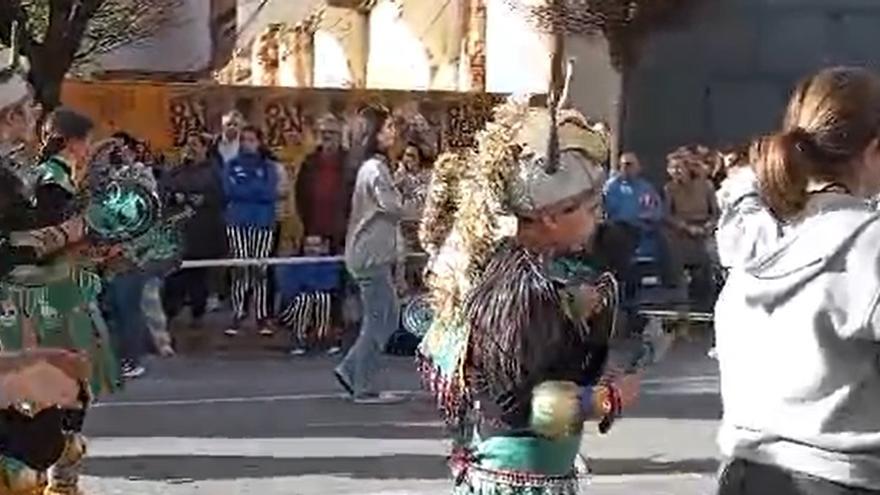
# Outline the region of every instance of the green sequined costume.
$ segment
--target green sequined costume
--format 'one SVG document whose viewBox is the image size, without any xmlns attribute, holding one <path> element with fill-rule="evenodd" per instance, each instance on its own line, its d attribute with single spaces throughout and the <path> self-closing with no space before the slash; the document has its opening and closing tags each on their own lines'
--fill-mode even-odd
<svg viewBox="0 0 880 495">
<path fill-rule="evenodd" d="M 0 319 L 0 349 L 9 350 L 19 349 L 26 345 L 79 349 L 88 352 L 92 362 L 93 370 L 90 392 L 97 395 L 114 391 L 119 385 L 118 367 L 96 302 L 101 289 L 101 280 L 91 266 L 91 262 L 63 252 L 69 247 L 64 241 L 77 242 L 82 240 L 84 226 L 74 218 L 69 218 L 66 225 L 52 225 L 38 229 L 11 233 L 13 243 L 34 246 L 44 255 L 33 264 L 18 266 L 0 281 L 0 291 L 2 295 L 3 315 Z M 62 161 L 54 159 L 41 164 L 37 170 L 36 187 L 57 187 L 69 193 L 72 202 L 76 192 Z"/>
<path fill-rule="evenodd" d="M 58 433 L 59 424 L 46 426 L 56 430 L 50 436 L 63 435 L 63 449 L 47 473 L 26 464 L 27 459 L 0 458 L 0 483 L 12 494 L 44 493 L 48 495 L 78 495 L 79 468 L 85 453 L 85 440 L 80 432 L 85 411 L 94 396 L 115 391 L 119 386 L 119 370 L 97 301 L 101 288 L 101 278 L 92 270 L 91 261 L 80 257 L 71 249 L 72 245 L 85 241 L 86 224 L 77 214 L 77 193 L 65 163 L 59 159 L 52 159 L 35 168 L 35 184 L 36 198 L 53 197 L 57 200 L 43 204 L 24 199 L 15 203 L 24 211 L 4 214 L 4 233 L 12 252 L 26 253 L 0 280 L 0 350 L 13 351 L 25 348 L 44 347 L 84 350 L 89 356 L 92 368 L 90 383 L 83 384 L 82 411 L 65 411 L 64 430 Z M 15 416 L 19 413 L 2 412 Z"/>
</svg>

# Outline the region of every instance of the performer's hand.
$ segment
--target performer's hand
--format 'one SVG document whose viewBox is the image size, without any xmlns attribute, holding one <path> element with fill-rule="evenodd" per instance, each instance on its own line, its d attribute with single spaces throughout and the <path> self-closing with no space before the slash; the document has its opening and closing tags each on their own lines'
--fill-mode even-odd
<svg viewBox="0 0 880 495">
<path fill-rule="evenodd" d="M 26 403 L 31 407 L 34 414 L 51 407 L 56 406 L 75 408 L 79 403 L 80 386 L 79 381 L 71 377 L 61 369 L 45 361 L 36 361 L 0 378 L 0 387 L 5 407 Z"/>
<path fill-rule="evenodd" d="M 603 296 L 595 286 L 586 285 L 581 288 L 581 294 L 580 303 L 585 315 L 591 316 L 599 312 L 604 308 L 605 302 Z"/>
<path fill-rule="evenodd" d="M 625 374 L 615 379 L 614 384 L 617 388 L 620 395 L 621 404 L 624 410 L 636 402 L 640 393 L 641 383 L 641 376 L 640 372 L 635 374 Z"/>
</svg>

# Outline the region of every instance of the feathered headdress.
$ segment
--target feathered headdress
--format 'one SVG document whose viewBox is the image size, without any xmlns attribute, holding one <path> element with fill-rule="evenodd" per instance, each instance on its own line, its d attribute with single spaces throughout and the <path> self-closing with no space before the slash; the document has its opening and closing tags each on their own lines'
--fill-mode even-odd
<svg viewBox="0 0 880 495">
<path fill-rule="evenodd" d="M 531 107 L 528 97 L 514 96 L 494 110 L 494 117 L 477 136 L 475 149 L 441 155 L 436 162 L 420 234 L 422 244 L 434 259 L 429 282 L 434 291 L 434 302 L 441 308 L 456 308 L 471 281 L 483 268 L 499 238 L 513 234 L 516 216 L 535 217 L 572 199 L 601 192 L 605 175 L 600 166 L 608 157 L 610 136 L 604 126 L 593 123 L 576 110 L 566 108 L 573 64 L 569 61 L 564 83 L 551 92 L 548 107 Z M 441 256 L 444 245 L 447 252 Z"/>
<path fill-rule="evenodd" d="M 426 282 L 431 291 L 434 321 L 422 344 L 420 355 L 423 376 L 429 389 L 434 393 L 449 419 L 456 419 L 468 400 L 463 367 L 469 332 L 462 319 L 461 309 L 474 283 L 482 274 L 501 238 L 515 234 L 517 217 L 539 216 L 590 194 L 600 194 L 604 177 L 600 164 L 607 158 L 609 137 L 602 127 L 594 126 L 579 112 L 565 108 L 572 64 L 570 62 L 565 84 L 554 86 L 547 107 L 532 107 L 526 97 L 512 97 L 494 110 L 494 117 L 477 135 L 475 149 L 441 155 L 436 162 L 420 233 L 422 244 L 431 256 Z"/>
</svg>

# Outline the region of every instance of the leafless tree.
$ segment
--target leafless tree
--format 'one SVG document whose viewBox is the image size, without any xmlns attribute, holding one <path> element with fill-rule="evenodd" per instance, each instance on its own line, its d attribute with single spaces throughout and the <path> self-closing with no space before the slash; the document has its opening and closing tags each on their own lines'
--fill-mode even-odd
<svg viewBox="0 0 880 495">
<path fill-rule="evenodd" d="M 34 86 L 37 100 L 48 110 L 59 104 L 62 81 L 68 72 L 92 60 L 96 56 L 119 47 L 143 41 L 151 37 L 173 20 L 178 8 L 186 0 L 1 0 L 0 5 L 0 41 L 10 46 L 14 22 L 25 28 L 16 30 L 20 54 L 27 58 L 31 66 L 30 79 Z"/>
<path fill-rule="evenodd" d="M 529 18 L 542 30 L 559 35 L 602 35 L 607 39 L 612 61 L 617 69 L 623 72 L 637 63 L 641 48 L 647 36 L 652 32 L 672 23 L 686 21 L 690 9 L 701 2 L 697 0 L 550 0 L 543 4 L 537 4 L 520 0 L 504 0 L 511 8 L 524 14 Z"/>
</svg>

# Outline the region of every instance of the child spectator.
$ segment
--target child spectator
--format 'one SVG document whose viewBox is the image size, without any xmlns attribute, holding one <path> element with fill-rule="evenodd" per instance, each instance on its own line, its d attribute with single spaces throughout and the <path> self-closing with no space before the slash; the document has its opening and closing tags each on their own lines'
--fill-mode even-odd
<svg viewBox="0 0 880 495">
<path fill-rule="evenodd" d="M 315 347 L 326 347 L 328 356 L 338 354 L 341 350 L 341 305 L 342 267 L 340 262 L 330 261 L 286 266 L 279 269 L 279 275 L 282 280 L 282 297 L 285 302 L 278 319 L 280 323 L 291 332 L 291 356 L 303 356 Z M 328 240 L 315 236 L 308 236 L 304 242 L 303 255 L 310 257 L 328 256 L 330 250 Z"/>
</svg>

